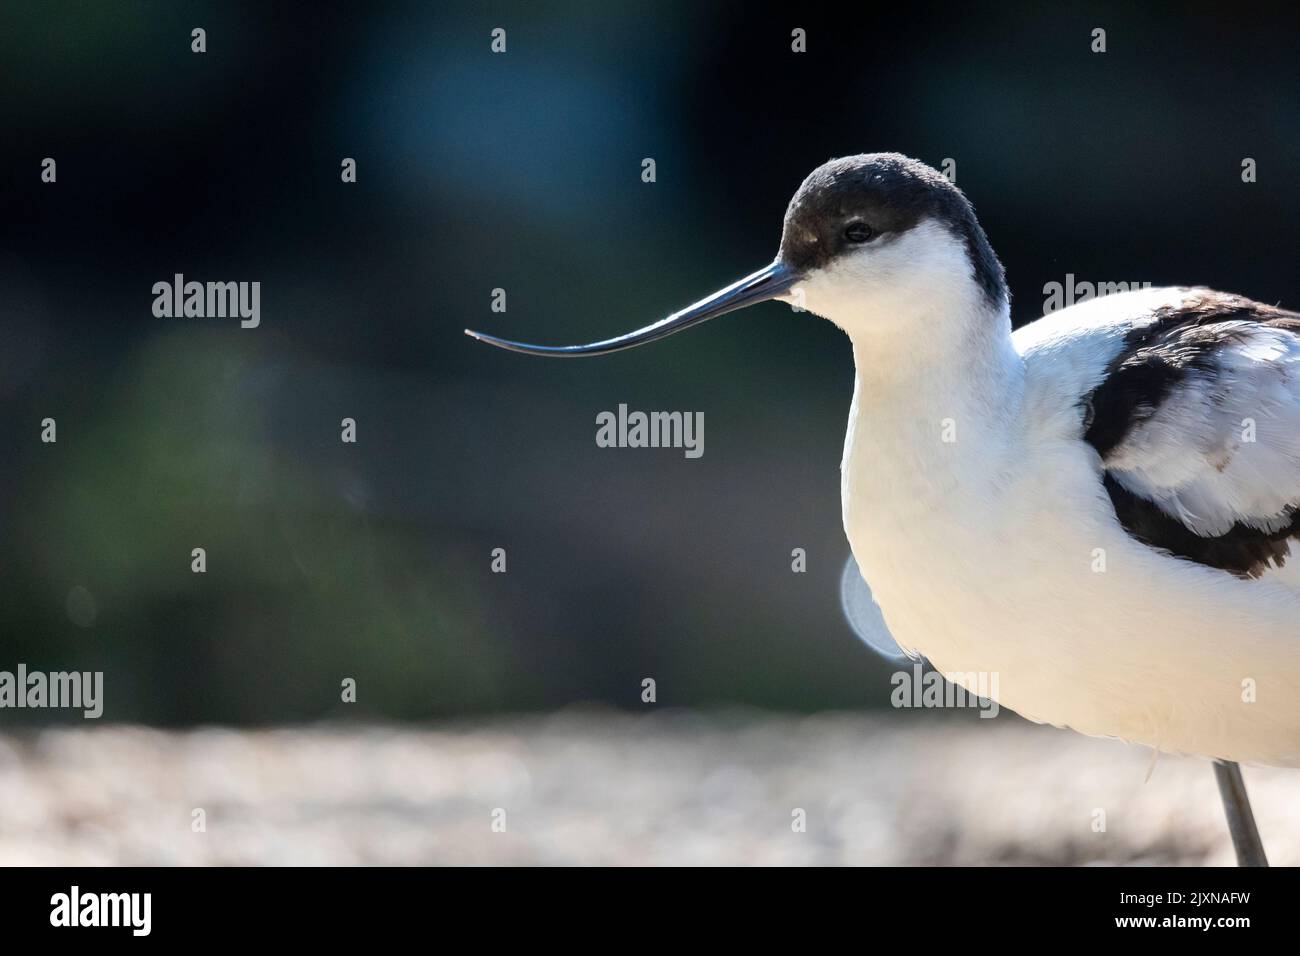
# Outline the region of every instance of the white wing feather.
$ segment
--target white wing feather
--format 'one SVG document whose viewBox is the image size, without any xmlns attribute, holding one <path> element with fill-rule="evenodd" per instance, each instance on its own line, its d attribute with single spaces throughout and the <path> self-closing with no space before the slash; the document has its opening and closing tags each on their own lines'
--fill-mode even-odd
<svg viewBox="0 0 1300 956">
<path fill-rule="evenodd" d="M 857 636 L 875 652 L 888 660 L 899 661 L 911 659 L 893 639 L 854 558 L 850 553 L 843 569 L 840 584 L 842 609 L 846 619 Z"/>
</svg>

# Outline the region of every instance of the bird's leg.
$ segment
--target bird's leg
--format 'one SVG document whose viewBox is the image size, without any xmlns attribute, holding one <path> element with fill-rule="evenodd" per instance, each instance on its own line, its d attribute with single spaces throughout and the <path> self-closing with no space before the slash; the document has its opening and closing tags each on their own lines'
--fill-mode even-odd
<svg viewBox="0 0 1300 956">
<path fill-rule="evenodd" d="M 1214 761 L 1214 769 L 1238 863 L 1241 867 L 1254 866 L 1267 867 L 1268 863 L 1255 821 L 1239 765 L 1235 762 Z"/>
</svg>

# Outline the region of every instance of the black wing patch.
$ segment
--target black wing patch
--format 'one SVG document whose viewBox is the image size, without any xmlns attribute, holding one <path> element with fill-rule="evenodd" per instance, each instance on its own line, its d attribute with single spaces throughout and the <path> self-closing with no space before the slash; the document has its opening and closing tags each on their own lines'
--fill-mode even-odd
<svg viewBox="0 0 1300 956">
<path fill-rule="evenodd" d="M 1107 473 L 1104 483 L 1121 524 L 1130 535 L 1148 545 L 1207 566 L 1231 572 L 1242 577 L 1257 578 L 1271 567 L 1282 567 L 1290 553 L 1289 538 L 1300 537 L 1300 515 L 1293 516 L 1290 525 L 1272 533 L 1237 523 L 1225 534 L 1209 537 L 1198 535 L 1176 519 L 1168 515 L 1154 503 L 1129 491 Z"/>
<path fill-rule="evenodd" d="M 1084 438 L 1098 451 L 1104 465 L 1135 429 L 1148 420 L 1189 376 L 1218 374 L 1217 356 L 1223 348 L 1247 338 L 1252 327 L 1266 326 L 1300 333 L 1300 315 L 1238 297 L 1205 290 L 1178 307 L 1158 310 L 1153 322 L 1131 332 L 1100 385 L 1084 399 Z M 1282 567 L 1290 553 L 1290 538 L 1300 538 L 1300 511 L 1292 511 L 1290 522 L 1271 532 L 1238 522 L 1217 537 L 1198 534 L 1153 502 L 1127 489 L 1108 472 L 1103 481 L 1121 526 L 1137 540 L 1177 556 L 1244 577 L 1258 577 L 1273 567 Z"/>
</svg>

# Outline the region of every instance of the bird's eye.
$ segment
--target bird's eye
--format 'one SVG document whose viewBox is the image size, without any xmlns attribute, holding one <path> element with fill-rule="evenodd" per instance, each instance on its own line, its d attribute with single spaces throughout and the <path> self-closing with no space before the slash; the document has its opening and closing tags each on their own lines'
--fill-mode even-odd
<svg viewBox="0 0 1300 956">
<path fill-rule="evenodd" d="M 876 234 L 869 225 L 864 222 L 856 221 L 847 225 L 844 231 L 844 236 L 846 240 L 852 243 L 862 243 L 870 241 Z"/>
</svg>

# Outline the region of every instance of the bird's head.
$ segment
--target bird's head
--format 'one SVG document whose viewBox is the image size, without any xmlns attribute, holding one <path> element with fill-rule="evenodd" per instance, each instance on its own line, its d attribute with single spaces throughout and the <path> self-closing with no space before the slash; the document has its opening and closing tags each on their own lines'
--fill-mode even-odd
<svg viewBox="0 0 1300 956">
<path fill-rule="evenodd" d="M 965 195 L 939 172 L 921 162 L 893 153 L 874 153 L 834 159 L 814 170 L 797 190 L 786 211 L 779 251 L 773 263 L 652 325 L 614 338 L 578 346 L 535 346 L 466 330 L 472 337 L 512 351 L 560 357 L 604 354 L 651 342 L 751 304 L 776 299 L 827 318 L 854 337 L 888 333 L 919 334 L 921 329 L 908 329 L 907 320 L 926 321 L 937 312 L 949 314 L 1004 308 L 1007 295 L 1003 271 Z"/>
</svg>

